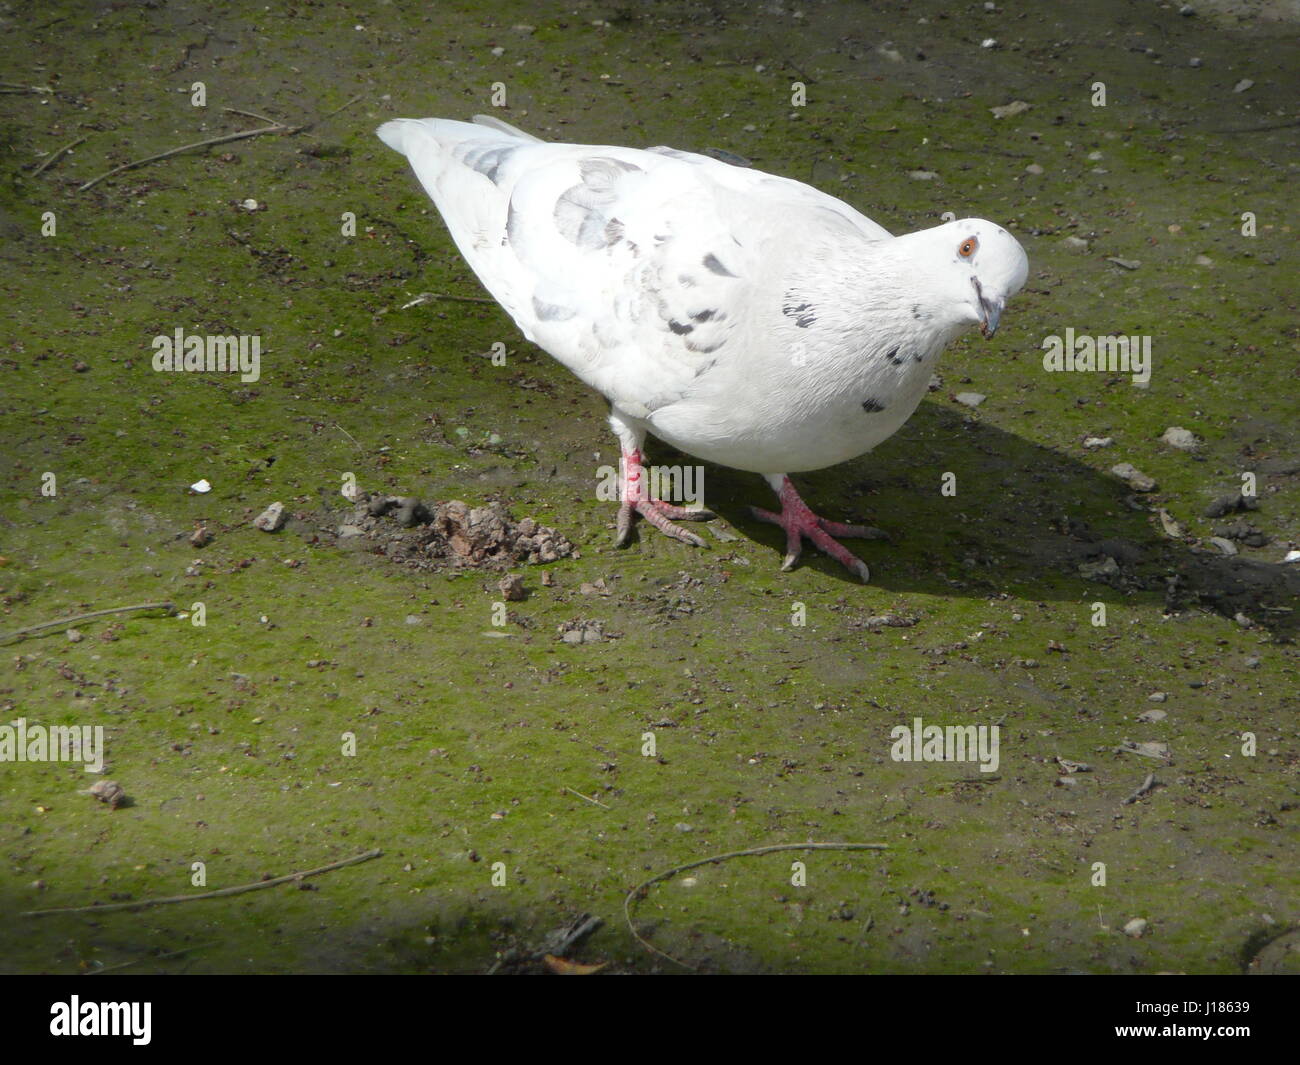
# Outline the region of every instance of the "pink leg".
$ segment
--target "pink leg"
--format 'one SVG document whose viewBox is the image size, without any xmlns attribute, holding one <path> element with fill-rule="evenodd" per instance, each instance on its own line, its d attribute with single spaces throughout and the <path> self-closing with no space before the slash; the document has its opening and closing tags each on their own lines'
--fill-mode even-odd
<svg viewBox="0 0 1300 1065">
<path fill-rule="evenodd" d="M 691 510 L 651 498 L 646 495 L 642 455 L 638 449 L 622 451 L 620 490 L 620 506 L 617 523 L 616 545 L 621 546 L 626 542 L 630 534 L 635 514 L 639 514 L 666 535 L 692 545 L 702 547 L 706 544 L 702 538 L 675 525 L 673 521 L 690 520 L 709 520 L 716 515 L 706 510 Z"/>
<path fill-rule="evenodd" d="M 787 550 L 782 569 L 791 570 L 801 554 L 803 537 L 807 537 L 821 551 L 839 562 L 866 582 L 869 580 L 869 570 L 865 563 L 831 537 L 856 537 L 874 539 L 888 539 L 887 534 L 872 527 L 834 522 L 820 517 L 810 510 L 798 494 L 788 476 L 780 475 L 778 494 L 782 507 L 780 515 L 758 508 L 750 508 L 754 518 L 781 526 L 787 533 Z M 768 478 L 776 486 L 777 477 Z"/>
</svg>

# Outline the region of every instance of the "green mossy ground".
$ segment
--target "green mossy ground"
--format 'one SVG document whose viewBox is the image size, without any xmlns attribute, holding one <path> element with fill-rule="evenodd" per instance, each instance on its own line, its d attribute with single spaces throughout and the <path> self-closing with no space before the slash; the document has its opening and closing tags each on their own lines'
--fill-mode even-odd
<svg viewBox="0 0 1300 1065">
<path fill-rule="evenodd" d="M 888 843 L 888 852 L 806 854 L 808 886 L 791 886 L 791 853 L 711 865 L 655 887 L 636 912 L 660 946 L 709 970 L 1241 972 L 1262 944 L 1298 923 L 1296 579 L 1275 565 L 1237 623 L 1233 565 L 1194 548 L 1214 531 L 1203 507 L 1256 471 L 1261 509 L 1245 516 L 1273 539 L 1244 558 L 1274 564 L 1300 539 L 1294 203 L 1296 27 L 1139 4 L 803 4 L 802 18 L 739 4 L 384 4 L 356 13 L 334 4 L 85 4 L 56 0 L 4 12 L 4 80 L 55 91 L 0 96 L 3 326 L 0 336 L 0 589 L 4 632 L 82 611 L 156 600 L 206 604 L 206 627 L 156 613 L 87 622 L 79 644 L 57 629 L 6 645 L 0 685 L 4 722 L 100 724 L 131 805 L 112 811 L 80 793 L 88 776 L 69 764 L 0 764 L 0 966 L 15 972 L 73 972 L 130 962 L 129 972 L 480 971 L 588 910 L 607 922 L 575 955 L 620 969 L 672 969 L 637 946 L 621 921 L 623 893 L 661 869 L 719 852 L 808 839 Z M 855 545 L 874 572 L 864 588 L 823 557 L 781 574 L 779 534 L 746 514 L 768 491 L 755 476 L 708 467 L 706 500 L 736 537 L 697 551 L 645 531 L 627 551 L 612 548 L 613 509 L 594 497 L 595 468 L 615 456 L 599 399 L 523 338 L 495 306 L 443 301 L 402 309 L 418 292 L 481 294 L 403 162 L 372 135 L 384 118 L 483 112 L 496 81 L 507 86 L 506 118 L 551 139 L 726 149 L 838 194 L 897 233 L 936 223 L 944 210 L 1006 223 L 1028 249 L 1032 276 L 991 343 L 971 333 L 944 355 L 944 386 L 874 455 L 800 479 L 817 510 L 884 526 L 894 542 Z M 367 489 L 506 505 L 564 532 L 582 557 L 520 570 L 530 593 L 495 639 L 496 573 L 421 573 L 250 522 L 273 499 L 304 513 L 335 505 L 348 471 Z M 1043 373 L 1040 342 L 1065 331 L 1151 335 L 1156 367 L 1146 390 L 1116 376 Z M 196 860 L 213 889 L 327 863 L 373 847 L 384 856 L 311 883 L 141 912 L 25 918 L 20 911 L 187 893 Z M 917 716 L 935 724 L 1002 724 L 1001 770 L 890 760 L 890 729 Z M 262 379 L 153 372 L 150 339 L 175 330 L 262 337 Z M 250 139 L 128 170 L 82 193 L 78 186 L 118 164 L 258 123 L 223 106 L 302 121 L 361 100 L 308 134 Z M 1190 540 L 1170 541 L 1107 470 L 1123 460 L 1150 474 Z M 1124 539 L 1139 551 L 1114 588 L 1079 576 L 1089 542 Z M 620 638 L 575 647 L 556 638 L 559 623 L 594 618 Z M 1114 752 L 1123 740 L 1167 742 L 1170 764 Z M 1159 442 L 1173 424 L 1204 439 L 1193 456 Z M 1058 785 L 1057 756 L 1092 764 L 1073 789 Z M 1167 692 L 1162 722 L 1138 722 L 1153 691 Z M 83 134 L 87 141 L 37 176 L 45 154 Z M 874 631 L 864 620 L 893 612 L 918 622 Z M 1152 770 L 1160 786 L 1138 803 L 1121 805 Z M 1017 98 L 1032 110 L 998 121 L 988 110 Z M 950 400 L 960 390 L 989 396 L 974 413 Z M 790 81 L 808 81 L 807 107 L 790 107 Z M 197 522 L 216 535 L 201 551 L 187 543 Z M 1085 452 L 1084 435 L 1114 436 L 1112 449 Z M 1267 966 L 1297 970 L 1296 953 L 1274 952 Z M 1151 922 L 1140 940 L 1119 931 L 1135 916 Z M 190 106 L 192 82 L 206 82 L 207 109 Z M 1107 83 L 1107 107 L 1090 106 L 1092 82 Z M 504 368 L 484 356 L 499 341 L 510 351 Z M 603 576 L 608 598 L 578 591 Z"/>
</svg>

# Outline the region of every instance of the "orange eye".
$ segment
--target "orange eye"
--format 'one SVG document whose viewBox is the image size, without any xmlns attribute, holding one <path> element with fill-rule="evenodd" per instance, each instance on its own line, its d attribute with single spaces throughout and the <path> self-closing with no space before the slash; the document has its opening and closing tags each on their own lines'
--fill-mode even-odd
<svg viewBox="0 0 1300 1065">
<path fill-rule="evenodd" d="M 968 258 L 973 255 L 978 247 L 978 242 L 976 238 L 972 236 L 967 238 L 959 245 L 958 252 L 961 257 Z"/>
</svg>

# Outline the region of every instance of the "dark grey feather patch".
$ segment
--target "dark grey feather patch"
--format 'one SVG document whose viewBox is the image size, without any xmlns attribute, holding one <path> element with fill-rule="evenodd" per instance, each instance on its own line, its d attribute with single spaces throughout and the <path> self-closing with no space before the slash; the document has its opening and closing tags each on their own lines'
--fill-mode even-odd
<svg viewBox="0 0 1300 1065">
<path fill-rule="evenodd" d="M 702 261 L 704 266 L 712 272 L 720 276 L 731 277 L 737 276 L 725 267 L 713 253 L 709 253 Z"/>
</svg>

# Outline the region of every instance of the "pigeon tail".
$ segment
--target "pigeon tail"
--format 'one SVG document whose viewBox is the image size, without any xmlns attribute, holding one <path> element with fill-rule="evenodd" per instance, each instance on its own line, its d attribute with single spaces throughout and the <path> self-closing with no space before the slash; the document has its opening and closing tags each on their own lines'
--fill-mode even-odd
<svg viewBox="0 0 1300 1065">
<path fill-rule="evenodd" d="M 473 123 L 532 143 L 544 143 L 543 140 L 516 127 L 495 116 L 483 114 L 475 114 L 473 118 Z"/>
</svg>

